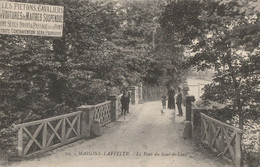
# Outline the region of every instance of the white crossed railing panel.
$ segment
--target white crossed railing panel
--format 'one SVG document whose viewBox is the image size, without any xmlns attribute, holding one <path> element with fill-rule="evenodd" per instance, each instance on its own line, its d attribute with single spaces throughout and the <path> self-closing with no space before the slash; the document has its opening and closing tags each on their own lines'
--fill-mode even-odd
<svg viewBox="0 0 260 167">
<path fill-rule="evenodd" d="M 108 102 L 101 103 L 97 105 L 95 105 L 94 114 L 94 119 L 96 119 L 100 120 L 100 122 L 101 126 L 102 126 L 111 122 L 111 101 L 106 101 Z"/>
<path fill-rule="evenodd" d="M 21 157 L 26 157 L 39 154 L 48 151 L 66 144 L 81 138 L 81 131 L 80 127 L 81 121 L 81 111 L 76 112 L 59 116 L 32 122 L 17 125 L 16 127 L 18 130 L 18 155 Z"/>
<path fill-rule="evenodd" d="M 236 167 L 240 167 L 241 165 L 241 143 L 242 135 L 243 131 L 240 129 L 226 124 L 222 122 L 212 118 L 202 113 L 201 114 L 201 138 L 202 142 L 207 144 L 208 145 L 213 149 L 219 153 L 219 155 L 222 155 L 227 157 L 231 159 L 234 163 Z"/>
</svg>

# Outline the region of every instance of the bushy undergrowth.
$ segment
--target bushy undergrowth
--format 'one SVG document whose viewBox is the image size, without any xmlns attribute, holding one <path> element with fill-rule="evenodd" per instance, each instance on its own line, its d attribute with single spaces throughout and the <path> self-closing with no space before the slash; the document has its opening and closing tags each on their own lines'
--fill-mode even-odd
<svg viewBox="0 0 260 167">
<path fill-rule="evenodd" d="M 0 130 L 0 155 L 2 155 L 4 156 L 0 158 L 6 159 L 13 160 L 16 158 L 17 158 L 17 148 L 16 150 L 17 142 L 17 130 L 13 127 L 15 126 L 11 126 L 8 128 L 4 128 Z"/>
<path fill-rule="evenodd" d="M 254 167 L 260 165 L 260 158 L 259 160 L 260 154 L 260 120 L 251 120 L 251 119 L 246 121 L 245 120 L 243 133 L 242 138 L 242 142 L 243 158 L 244 162 L 250 167 Z M 234 126 L 238 126 L 238 117 L 234 117 L 232 120 L 228 121 L 228 122 Z"/>
</svg>

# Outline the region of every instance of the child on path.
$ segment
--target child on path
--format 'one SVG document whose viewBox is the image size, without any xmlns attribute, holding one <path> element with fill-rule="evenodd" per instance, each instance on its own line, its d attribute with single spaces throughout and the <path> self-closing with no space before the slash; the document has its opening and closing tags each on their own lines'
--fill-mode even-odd
<svg viewBox="0 0 260 167">
<path fill-rule="evenodd" d="M 162 98 L 162 105 L 163 109 L 166 109 L 166 103 L 167 99 L 166 96 L 163 95 Z"/>
</svg>

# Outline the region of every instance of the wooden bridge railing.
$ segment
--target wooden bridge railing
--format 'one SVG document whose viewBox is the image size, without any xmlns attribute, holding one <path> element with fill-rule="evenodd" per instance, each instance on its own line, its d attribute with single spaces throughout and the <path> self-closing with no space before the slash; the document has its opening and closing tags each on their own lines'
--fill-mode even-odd
<svg viewBox="0 0 260 167">
<path fill-rule="evenodd" d="M 95 105 L 94 110 L 94 119 L 99 119 L 100 121 L 101 126 L 105 125 L 111 122 L 111 101 L 108 101 Z"/>
<path fill-rule="evenodd" d="M 41 154 L 48 151 L 67 144 L 82 138 L 86 138 L 90 137 L 90 133 L 92 125 L 93 120 L 97 119 L 100 120 L 100 125 L 103 126 L 113 121 L 117 121 L 118 117 L 121 112 L 121 102 L 120 100 L 122 95 L 114 96 L 108 101 L 95 105 L 85 105 L 78 107 L 79 111 L 46 119 L 20 124 L 16 125 L 15 127 L 18 131 L 17 140 L 18 138 L 18 143 L 17 148 L 18 152 L 18 156 L 22 158 Z"/>
<path fill-rule="evenodd" d="M 212 118 L 202 113 L 200 113 L 201 117 L 201 139 L 203 143 L 205 143 L 215 150 L 222 155 L 227 157 L 231 159 L 234 163 L 236 167 L 241 167 L 241 143 L 242 135 L 243 131 L 241 129 L 231 126 L 220 121 Z"/>
<path fill-rule="evenodd" d="M 81 116 L 82 112 L 81 111 L 50 118 L 17 125 L 15 126 L 18 130 L 18 156 L 23 157 L 27 157 L 33 155 L 42 153 L 61 146 L 76 140 L 82 137 L 81 134 Z"/>
</svg>

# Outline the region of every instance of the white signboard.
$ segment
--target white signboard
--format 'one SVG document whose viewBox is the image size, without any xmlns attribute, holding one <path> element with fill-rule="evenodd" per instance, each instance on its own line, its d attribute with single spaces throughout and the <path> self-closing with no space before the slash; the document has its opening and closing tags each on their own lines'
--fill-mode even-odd
<svg viewBox="0 0 260 167">
<path fill-rule="evenodd" d="M 58 37 L 62 37 L 63 31 L 63 19 L 64 7 L 60 6 L 55 6 L 39 4 L 23 3 L 18 2 L 0 1 L 0 34 L 22 35 L 43 36 Z"/>
</svg>

